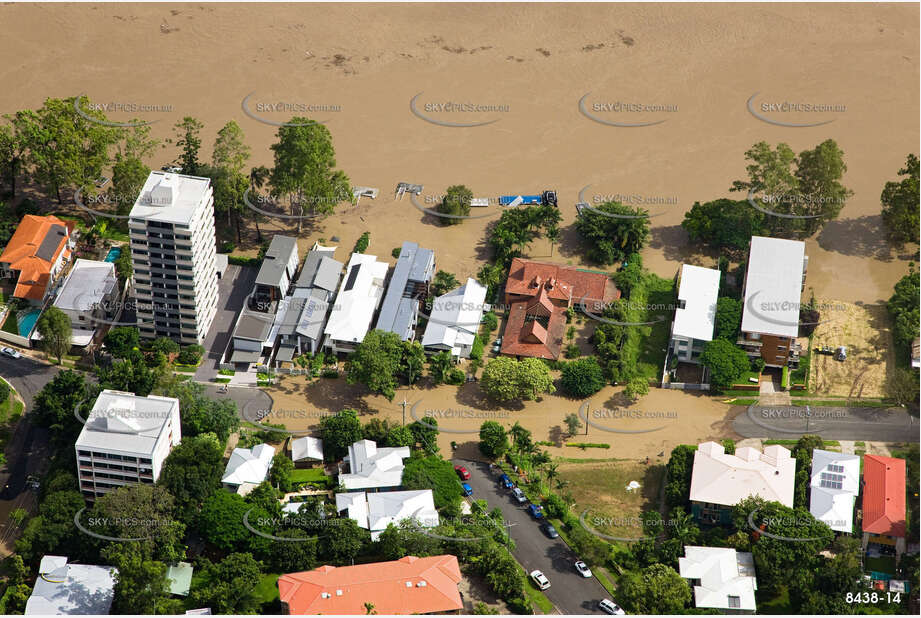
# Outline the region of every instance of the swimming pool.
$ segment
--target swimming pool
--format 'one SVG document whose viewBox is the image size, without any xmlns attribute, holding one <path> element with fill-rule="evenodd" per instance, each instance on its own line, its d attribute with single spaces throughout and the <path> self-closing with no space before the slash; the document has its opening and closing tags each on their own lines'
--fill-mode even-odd
<svg viewBox="0 0 921 618">
<path fill-rule="evenodd" d="M 41 311 L 38 309 L 34 309 L 18 317 L 18 322 L 19 334 L 24 337 L 28 337 L 31 333 L 40 315 Z"/>
<path fill-rule="evenodd" d="M 104 260 L 106 262 L 114 262 L 120 257 L 121 253 L 121 248 L 117 247 L 113 247 L 109 249 L 109 250 Z"/>
</svg>

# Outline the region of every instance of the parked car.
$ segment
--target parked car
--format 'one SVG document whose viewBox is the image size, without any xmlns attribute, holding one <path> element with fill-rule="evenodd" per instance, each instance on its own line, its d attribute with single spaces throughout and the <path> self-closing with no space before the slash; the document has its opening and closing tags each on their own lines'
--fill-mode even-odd
<svg viewBox="0 0 921 618">
<path fill-rule="evenodd" d="M 160 170 L 170 173 L 181 173 L 183 169 L 179 166 L 173 165 L 164 165 Z"/>
<path fill-rule="evenodd" d="M 542 506 L 534 504 L 530 504 L 527 509 L 530 515 L 535 519 L 539 519 L 543 518 Z"/>
<path fill-rule="evenodd" d="M 468 484 L 466 483 L 462 483 L 462 487 L 463 495 L 466 496 L 472 496 L 474 492 L 473 491 L 472 487 Z"/>
<path fill-rule="evenodd" d="M 553 525 L 546 521 L 542 526 L 543 532 L 551 539 L 555 539 L 559 537 L 559 533 L 558 532 Z"/>
<path fill-rule="evenodd" d="M 535 584 L 540 590 L 544 590 L 548 589 L 551 585 L 547 577 L 539 570 L 535 570 L 530 573 L 530 577 Z"/>
<path fill-rule="evenodd" d="M 465 466 L 454 466 L 455 471 L 462 480 L 469 480 L 471 477 L 471 475 Z"/>
<path fill-rule="evenodd" d="M 3 347 L 0 351 L 2 354 L 11 358 L 17 359 L 22 357 L 21 353 L 14 349 L 9 347 Z"/>
<path fill-rule="evenodd" d="M 502 474 L 499 478 L 500 483 L 507 489 L 510 489 L 514 487 L 514 483 L 511 481 L 510 477 L 506 474 Z"/>
<path fill-rule="evenodd" d="M 576 570 L 585 578 L 592 578 L 592 572 L 586 563 L 580 560 L 577 560 L 574 565 Z"/>
<path fill-rule="evenodd" d="M 502 343 L 502 338 L 500 335 L 494 343 L 492 347 L 492 351 L 497 354 L 500 351 Z"/>
<path fill-rule="evenodd" d="M 519 488 L 516 487 L 512 490 L 512 494 L 517 501 L 521 504 L 527 502 L 527 498 L 523 491 Z"/>
<path fill-rule="evenodd" d="M 107 184 L 108 184 L 110 180 L 109 177 L 104 176 L 100 176 L 100 177 L 96 179 L 94 183 L 97 188 L 102 188 Z"/>
<path fill-rule="evenodd" d="M 847 346 L 839 346 L 836 350 L 834 358 L 838 361 L 845 361 L 847 358 Z"/>
<path fill-rule="evenodd" d="M 624 615 L 627 613 L 615 603 L 608 599 L 604 599 L 599 602 L 598 607 L 603 611 L 608 614 L 617 615 Z"/>
</svg>

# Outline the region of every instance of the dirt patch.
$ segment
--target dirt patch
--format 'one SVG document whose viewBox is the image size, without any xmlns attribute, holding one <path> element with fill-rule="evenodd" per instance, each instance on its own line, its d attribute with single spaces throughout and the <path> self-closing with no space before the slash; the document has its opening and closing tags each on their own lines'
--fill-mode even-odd
<svg viewBox="0 0 921 618">
<path fill-rule="evenodd" d="M 483 577 L 469 572 L 465 572 L 458 586 L 464 606 L 463 611 L 464 614 L 473 614 L 474 606 L 478 603 L 484 603 L 492 608 L 497 609 L 500 615 L 506 615 L 511 613 L 508 609 L 506 603 L 493 592 Z"/>
<path fill-rule="evenodd" d="M 840 346 L 847 346 L 847 358 L 844 362 L 835 360 L 833 356 L 811 353 L 810 366 L 810 387 L 815 393 L 855 398 L 884 396 L 887 374 L 894 366 L 895 359 L 887 311 L 883 305 L 861 305 L 839 301 L 819 301 L 819 305 L 828 308 L 820 314 L 820 323 L 813 334 L 813 348 L 827 345 L 834 349 Z"/>
</svg>

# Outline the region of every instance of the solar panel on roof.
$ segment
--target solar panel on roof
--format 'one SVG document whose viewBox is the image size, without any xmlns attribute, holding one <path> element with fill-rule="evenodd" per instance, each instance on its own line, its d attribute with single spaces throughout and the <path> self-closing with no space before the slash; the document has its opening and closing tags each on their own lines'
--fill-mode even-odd
<svg viewBox="0 0 921 618">
<path fill-rule="evenodd" d="M 350 269 L 344 290 L 344 291 L 348 291 L 352 289 L 357 278 L 359 270 L 361 265 L 357 264 Z"/>
<path fill-rule="evenodd" d="M 834 464 L 828 464 L 827 469 L 831 472 L 843 473 L 844 471 L 844 467 L 840 465 Z"/>
</svg>

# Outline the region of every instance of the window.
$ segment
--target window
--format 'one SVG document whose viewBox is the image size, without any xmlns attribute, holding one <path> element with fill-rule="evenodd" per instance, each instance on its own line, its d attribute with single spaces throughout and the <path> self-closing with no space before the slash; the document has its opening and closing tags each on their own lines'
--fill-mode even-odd
<svg viewBox="0 0 921 618">
<path fill-rule="evenodd" d="M 749 335 L 750 339 L 755 340 L 760 340 L 760 334 L 758 333 L 750 333 Z"/>
<path fill-rule="evenodd" d="M 728 595 L 728 608 L 732 609 L 736 609 L 741 608 L 741 604 L 739 596 Z"/>
</svg>

